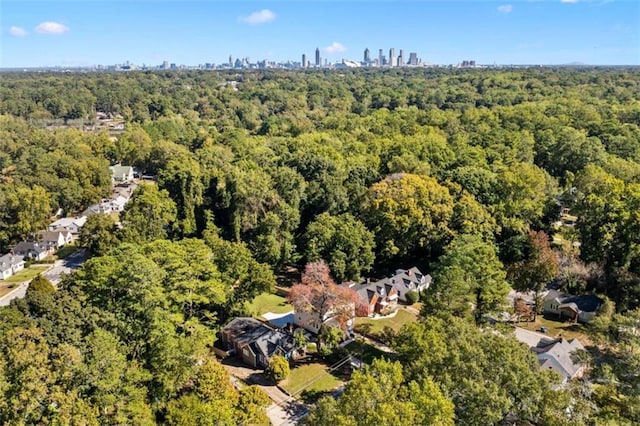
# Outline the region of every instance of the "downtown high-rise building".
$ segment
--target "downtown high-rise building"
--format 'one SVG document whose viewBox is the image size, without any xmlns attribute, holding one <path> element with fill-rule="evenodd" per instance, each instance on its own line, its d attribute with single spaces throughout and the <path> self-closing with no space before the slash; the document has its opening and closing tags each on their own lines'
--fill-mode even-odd
<svg viewBox="0 0 640 426">
<path fill-rule="evenodd" d="M 404 53 L 403 49 L 400 49 L 398 58 L 397 63 L 398 66 L 401 67 L 405 65 L 404 54 Z"/>
<path fill-rule="evenodd" d="M 301 66 L 302 68 L 306 68 L 307 64 L 306 54 L 302 54 L 302 61 Z"/>
<path fill-rule="evenodd" d="M 392 67 L 396 65 L 395 63 L 396 59 L 395 58 L 395 50 L 394 48 L 390 48 L 389 53 L 389 65 Z"/>
<path fill-rule="evenodd" d="M 315 53 L 315 66 L 320 68 L 321 64 L 320 49 L 318 48 L 316 48 Z"/>
<path fill-rule="evenodd" d="M 417 53 L 413 52 L 411 52 L 409 58 L 409 65 L 416 66 L 418 65 L 418 62 Z"/>
<path fill-rule="evenodd" d="M 367 65 L 368 64 L 371 62 L 370 51 L 367 47 L 364 51 L 364 61 Z"/>
<path fill-rule="evenodd" d="M 383 49 L 379 49 L 378 62 L 379 66 L 383 66 L 384 64 L 384 60 Z"/>
</svg>

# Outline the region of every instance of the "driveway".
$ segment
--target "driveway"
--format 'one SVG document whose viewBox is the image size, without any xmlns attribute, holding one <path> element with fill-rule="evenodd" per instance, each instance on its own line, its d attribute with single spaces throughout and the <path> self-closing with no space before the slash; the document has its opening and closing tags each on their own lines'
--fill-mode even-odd
<svg viewBox="0 0 640 426">
<path fill-rule="evenodd" d="M 273 403 L 266 410 L 267 415 L 274 426 L 291 426 L 296 425 L 299 420 L 308 414 L 309 410 L 307 406 L 290 397 L 276 386 L 264 375 L 262 371 L 248 367 L 236 358 L 227 358 L 221 362 L 232 377 L 235 377 L 247 383 L 256 385 L 262 389 L 269 397 Z"/>
<path fill-rule="evenodd" d="M 0 298 L 0 306 L 8 306 L 11 300 L 18 298 L 24 298 L 29 284 L 29 282 L 23 282 L 18 285 L 19 286 L 11 291 L 11 292 Z"/>
<path fill-rule="evenodd" d="M 62 279 L 62 275 L 71 273 L 73 271 L 77 270 L 87 258 L 87 251 L 82 247 L 64 259 L 57 260 L 49 270 L 42 274 L 56 286 Z"/>
</svg>

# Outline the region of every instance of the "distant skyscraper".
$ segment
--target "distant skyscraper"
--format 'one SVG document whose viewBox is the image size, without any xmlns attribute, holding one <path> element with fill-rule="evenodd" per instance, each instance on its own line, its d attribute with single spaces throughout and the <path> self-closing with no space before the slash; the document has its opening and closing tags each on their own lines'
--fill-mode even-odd
<svg viewBox="0 0 640 426">
<path fill-rule="evenodd" d="M 409 58 L 409 65 L 415 66 L 419 64 L 418 63 L 417 53 L 413 52 L 411 52 Z"/>
<path fill-rule="evenodd" d="M 404 66 L 405 62 L 404 61 L 404 54 L 403 49 L 400 49 L 400 53 L 399 54 L 397 64 L 398 62 L 398 66 Z"/>
<path fill-rule="evenodd" d="M 233 67 L 234 64 L 232 56 L 230 54 L 229 58 L 229 62 L 228 60 L 229 66 L 229 67 Z"/>
<path fill-rule="evenodd" d="M 168 61 L 164 60 L 166 61 L 163 61 L 163 63 L 162 68 L 166 70 L 167 69 L 169 69 L 169 65 Z"/>
<path fill-rule="evenodd" d="M 368 64 L 371 62 L 370 54 L 370 51 L 367 47 L 364 51 L 364 61 L 367 65 Z"/>
<path fill-rule="evenodd" d="M 320 49 L 318 48 L 316 48 L 315 55 L 315 65 L 316 67 L 320 67 L 321 66 Z"/>
<path fill-rule="evenodd" d="M 302 54 L 302 68 L 306 68 L 307 62 L 306 58 L 306 54 Z"/>
<path fill-rule="evenodd" d="M 379 66 L 383 66 L 384 64 L 384 62 L 383 49 L 379 49 L 379 53 L 378 60 Z"/>
<path fill-rule="evenodd" d="M 389 65 L 392 67 L 396 65 L 395 50 L 394 48 L 390 48 L 389 53 Z"/>
</svg>

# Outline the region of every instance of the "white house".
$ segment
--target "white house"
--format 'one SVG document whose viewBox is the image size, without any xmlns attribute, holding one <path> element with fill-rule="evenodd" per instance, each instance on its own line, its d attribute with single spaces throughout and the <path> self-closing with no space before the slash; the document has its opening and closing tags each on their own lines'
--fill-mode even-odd
<svg viewBox="0 0 640 426">
<path fill-rule="evenodd" d="M 71 243 L 74 240 L 72 235 L 69 231 L 61 230 L 59 231 L 45 231 L 40 233 L 38 237 L 39 241 L 43 243 L 56 249 L 60 248 L 67 244 Z"/>
<path fill-rule="evenodd" d="M 79 234 L 81 228 L 85 223 L 88 217 L 82 216 L 78 218 L 62 218 L 48 225 L 48 231 L 67 231 L 73 234 Z"/>
<path fill-rule="evenodd" d="M 4 255 L 0 257 L 0 279 L 6 279 L 10 277 L 24 268 L 24 261 L 22 257 L 10 253 Z"/>
<path fill-rule="evenodd" d="M 341 327 L 337 320 L 333 318 L 330 312 L 324 315 L 323 321 L 320 320 L 320 314 L 316 312 L 294 311 L 294 324 L 307 330 L 315 334 L 318 334 L 323 324 L 330 327 L 336 327 L 341 328 Z M 351 318 L 347 320 L 346 327 L 347 331 L 350 333 L 353 328 L 355 315 L 355 305 L 353 308 L 353 314 Z"/>
<path fill-rule="evenodd" d="M 605 302 L 595 295 L 581 295 L 577 296 L 568 294 L 564 294 L 554 290 L 550 290 L 546 295 L 543 303 L 545 315 L 556 316 L 560 319 L 568 319 L 577 322 L 587 323 L 593 319 L 601 305 Z"/>
<path fill-rule="evenodd" d="M 55 249 L 55 247 L 49 244 L 42 242 L 26 241 L 22 241 L 13 248 L 13 253 L 18 256 L 22 258 L 29 258 L 38 261 L 45 259 L 49 255 L 53 253 Z"/>
<path fill-rule="evenodd" d="M 134 169 L 130 166 L 115 165 L 110 167 L 112 175 L 112 179 L 115 183 L 130 182 L 134 180 Z"/>
</svg>

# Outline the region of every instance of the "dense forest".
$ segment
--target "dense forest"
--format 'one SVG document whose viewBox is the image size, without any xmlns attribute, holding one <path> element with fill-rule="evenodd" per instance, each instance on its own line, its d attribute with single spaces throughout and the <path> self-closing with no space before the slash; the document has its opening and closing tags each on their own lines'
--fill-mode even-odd
<svg viewBox="0 0 640 426">
<path fill-rule="evenodd" d="M 0 311 L 0 424 L 264 424 L 267 397 L 251 386 L 238 391 L 210 351 L 217 329 L 230 318 L 244 314 L 245 303 L 261 292 L 272 291 L 282 271 L 324 258 L 337 282 L 383 275 L 399 267 L 419 266 L 433 275 L 433 285 L 424 296 L 424 319 L 402 330 L 391 340 L 401 362 L 378 361 L 355 375 L 340 399 L 321 399 L 307 420 L 311 424 L 549 424 L 631 424 L 640 422 L 640 159 L 640 72 L 636 69 L 530 69 L 514 70 L 468 70 L 412 69 L 337 71 L 151 72 L 78 74 L 8 73 L 0 79 L 0 252 L 45 226 L 58 208 L 70 215 L 105 197 L 111 189 L 110 164 L 133 165 L 156 182 L 139 186 L 116 226 L 107 216 L 90 216 L 80 240 L 92 257 L 53 292 L 37 288 Z M 514 340 L 486 330 L 486 315 L 504 310 L 508 290 L 537 291 L 552 280 L 568 292 L 601 294 L 610 308 L 590 326 L 598 352 L 588 354 L 592 380 L 556 390 L 553 378 L 538 371 L 536 358 Z M 96 122 L 96 112 L 122 117 L 126 125 L 119 134 L 81 129 Z M 562 210 L 578 218 L 574 227 L 557 226 Z M 367 412 L 358 402 L 363 398 L 380 403 Z"/>
</svg>

